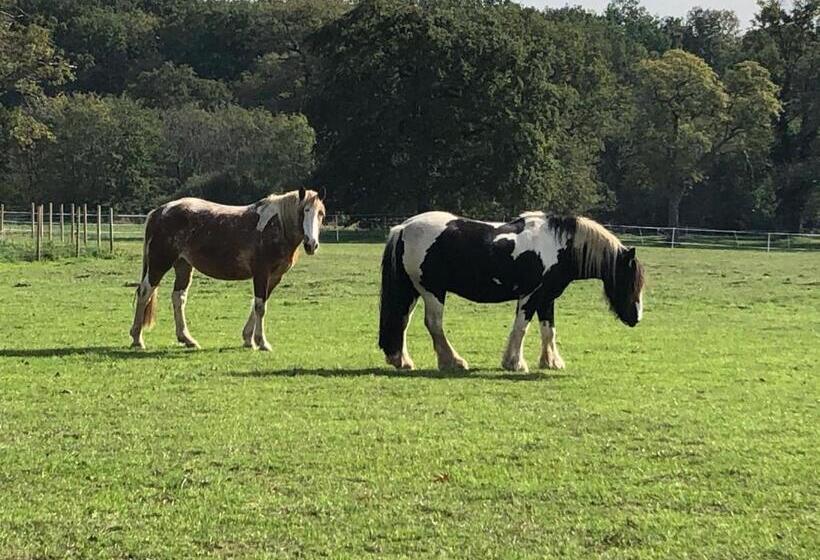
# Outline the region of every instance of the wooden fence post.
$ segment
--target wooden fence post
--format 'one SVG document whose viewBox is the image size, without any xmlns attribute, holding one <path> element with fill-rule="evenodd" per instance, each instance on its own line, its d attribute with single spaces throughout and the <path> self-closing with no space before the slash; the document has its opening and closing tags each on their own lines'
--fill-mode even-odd
<svg viewBox="0 0 820 560">
<path fill-rule="evenodd" d="M 109 251 L 113 254 L 114 246 L 114 212 L 113 207 L 109 207 Z"/>
<path fill-rule="evenodd" d="M 36 228 L 35 244 L 36 250 L 36 260 L 39 261 L 42 259 L 42 250 L 43 230 L 44 210 L 42 204 L 37 207 L 36 220 L 37 221 Z"/>
<path fill-rule="evenodd" d="M 64 205 L 65 204 L 61 203 L 59 208 L 60 226 L 60 240 L 62 244 L 65 241 L 64 236 Z"/>
<path fill-rule="evenodd" d="M 87 204 L 83 204 L 83 244 L 87 246 L 88 240 L 88 213 Z"/>
<path fill-rule="evenodd" d="M 767 233 L 767 253 L 769 253 L 771 248 L 771 232 Z"/>
<path fill-rule="evenodd" d="M 70 207 L 71 218 L 70 231 L 70 243 L 74 245 L 75 233 L 75 204 L 71 202 Z"/>
<path fill-rule="evenodd" d="M 334 217 L 334 225 L 336 241 L 339 242 L 340 238 L 338 220 L 338 215 L 337 213 Z"/>
<path fill-rule="evenodd" d="M 75 232 L 75 256 L 78 257 L 80 256 L 80 231 L 81 213 L 81 209 L 79 205 L 77 205 L 76 212 L 76 220 L 77 226 Z"/>
<path fill-rule="evenodd" d="M 49 202 L 48 206 L 49 224 L 48 238 L 49 242 L 53 242 L 53 203 Z"/>
<path fill-rule="evenodd" d="M 32 202 L 31 205 L 31 218 L 32 234 L 32 238 L 36 239 L 36 207 L 34 202 Z"/>
<path fill-rule="evenodd" d="M 673 227 L 672 229 L 671 242 L 671 248 L 673 248 L 674 250 L 675 244 L 675 240 L 676 228 Z"/>
<path fill-rule="evenodd" d="M 98 252 L 101 250 L 101 244 L 102 226 L 101 205 L 97 205 L 97 237 L 96 242 Z"/>
<path fill-rule="evenodd" d="M 5 223 L 4 224 L 5 216 L 5 206 L 4 204 L 0 204 L 0 238 L 3 238 L 5 233 L 4 229 Z"/>
</svg>

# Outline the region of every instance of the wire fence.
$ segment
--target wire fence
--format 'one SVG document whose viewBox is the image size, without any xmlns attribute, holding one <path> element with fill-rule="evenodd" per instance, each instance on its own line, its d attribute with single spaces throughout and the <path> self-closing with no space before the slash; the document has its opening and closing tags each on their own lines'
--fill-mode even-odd
<svg viewBox="0 0 820 560">
<path fill-rule="evenodd" d="M 116 244 L 140 242 L 143 238 L 144 224 L 148 215 L 117 213 L 112 209 L 85 205 L 50 205 L 33 205 L 28 211 L 10 211 L 0 204 L 0 256 L 9 259 L 36 260 L 40 258 L 57 258 L 65 256 L 112 254 Z M 737 249 L 765 251 L 820 251 L 820 233 L 806 233 L 715 229 L 681 227 L 677 228 L 612 224 L 604 224 L 625 243 L 630 245 L 681 248 Z M 332 214 L 326 217 L 321 236 L 322 242 L 382 242 L 389 228 L 404 221 L 408 216 L 376 214 Z"/>
</svg>

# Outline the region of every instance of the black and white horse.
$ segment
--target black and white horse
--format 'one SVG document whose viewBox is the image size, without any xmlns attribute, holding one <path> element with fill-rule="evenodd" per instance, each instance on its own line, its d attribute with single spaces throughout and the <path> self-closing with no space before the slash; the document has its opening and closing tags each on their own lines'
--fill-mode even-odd
<svg viewBox="0 0 820 560">
<path fill-rule="evenodd" d="M 424 300 L 426 326 L 432 338 L 440 369 L 449 368 L 468 369 L 467 363 L 450 345 L 443 331 L 443 313 L 446 294 L 452 292 L 472 301 L 486 303 L 517 300 L 516 316 L 502 360 L 502 368 L 526 372 L 528 368 L 522 356 L 523 342 L 530 321 L 537 312 L 541 327 L 542 345 L 540 368 L 561 369 L 564 363 L 557 350 L 553 302 L 573 280 L 601 278 L 612 311 L 625 325 L 634 326 L 641 320 L 644 273 L 633 248 L 627 248 L 611 233 L 595 221 L 581 217 L 550 217 L 540 212 L 525 213 L 509 223 L 493 223 L 466 219 L 444 212 L 427 212 L 413 217 L 391 230 L 383 256 L 379 343 L 388 363 L 400 369 L 412 369 L 414 365 L 407 350 L 406 330 L 418 297 Z"/>
</svg>

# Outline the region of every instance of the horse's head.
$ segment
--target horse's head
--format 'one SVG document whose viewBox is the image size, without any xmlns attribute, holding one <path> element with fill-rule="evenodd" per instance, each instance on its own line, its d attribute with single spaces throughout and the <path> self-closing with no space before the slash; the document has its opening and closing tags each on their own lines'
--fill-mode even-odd
<svg viewBox="0 0 820 560">
<path fill-rule="evenodd" d="M 307 254 L 312 255 L 318 250 L 319 244 L 319 234 L 322 223 L 325 216 L 325 207 L 321 196 L 316 191 L 299 188 L 299 204 L 302 227 L 304 236 L 303 243 L 304 248 Z"/>
<path fill-rule="evenodd" d="M 615 268 L 612 274 L 605 275 L 604 284 L 604 289 L 611 308 L 622 322 L 633 328 L 642 318 L 642 295 L 644 284 L 644 272 L 641 264 L 636 257 L 634 248 L 623 248 L 617 253 L 614 264 Z"/>
</svg>

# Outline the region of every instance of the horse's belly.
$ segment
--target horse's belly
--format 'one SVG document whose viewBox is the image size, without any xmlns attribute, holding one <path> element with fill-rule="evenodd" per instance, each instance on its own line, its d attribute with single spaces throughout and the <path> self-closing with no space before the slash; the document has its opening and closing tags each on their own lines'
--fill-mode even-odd
<svg viewBox="0 0 820 560">
<path fill-rule="evenodd" d="M 495 285 L 461 285 L 450 286 L 448 290 L 464 298 L 477 303 L 499 303 L 514 300 L 519 297 L 516 293 L 507 287 Z"/>
<path fill-rule="evenodd" d="M 253 274 L 250 257 L 245 257 L 240 253 L 227 257 L 201 253 L 190 255 L 183 255 L 191 264 L 195 269 L 204 274 L 213 278 L 223 280 L 244 280 L 252 278 Z"/>
</svg>

